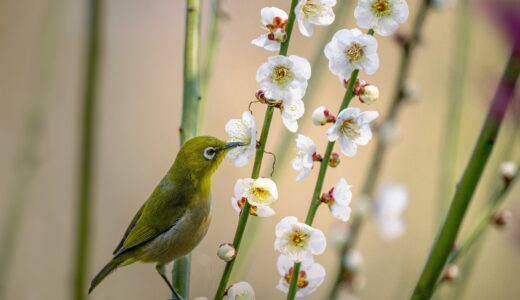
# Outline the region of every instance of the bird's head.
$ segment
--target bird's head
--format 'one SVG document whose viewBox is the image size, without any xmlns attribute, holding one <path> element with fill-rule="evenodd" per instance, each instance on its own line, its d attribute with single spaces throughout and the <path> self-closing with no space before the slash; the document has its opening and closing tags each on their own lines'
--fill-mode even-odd
<svg viewBox="0 0 520 300">
<path fill-rule="evenodd" d="M 240 146 L 244 146 L 244 144 L 239 142 L 231 142 L 227 143 L 217 138 L 210 136 L 197 136 L 187 141 L 181 148 L 176 158 L 174 166 L 178 174 L 182 176 L 188 176 L 190 175 L 196 178 L 202 178 L 209 175 L 210 176 L 214 173 L 222 161 L 228 150 Z"/>
</svg>

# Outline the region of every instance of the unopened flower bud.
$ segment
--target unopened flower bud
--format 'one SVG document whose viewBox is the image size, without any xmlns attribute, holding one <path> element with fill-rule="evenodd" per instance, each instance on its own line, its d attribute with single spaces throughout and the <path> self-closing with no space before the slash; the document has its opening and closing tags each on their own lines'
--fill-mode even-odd
<svg viewBox="0 0 520 300">
<path fill-rule="evenodd" d="M 499 170 L 499 174 L 506 184 L 510 183 L 518 173 L 518 166 L 515 162 L 509 161 L 504 161 L 500 166 Z"/>
<path fill-rule="evenodd" d="M 347 270 L 352 273 L 356 273 L 361 271 L 363 267 L 364 262 L 362 254 L 357 250 L 352 250 L 348 252 L 347 252 L 343 258 L 343 264 L 346 270 Z"/>
<path fill-rule="evenodd" d="M 323 158 L 322 157 L 319 153 L 315 152 L 312 155 L 312 160 L 315 161 L 321 162 Z"/>
<path fill-rule="evenodd" d="M 334 122 L 330 120 L 335 118 L 333 117 L 335 116 L 331 116 L 329 112 L 324 106 L 320 106 L 313 111 L 312 118 L 313 124 L 316 126 L 322 126 L 329 122 Z"/>
<path fill-rule="evenodd" d="M 373 103 L 378 100 L 379 96 L 379 89 L 375 86 L 370 84 L 363 87 L 363 91 L 359 96 L 359 98 L 361 102 L 369 105 Z"/>
<path fill-rule="evenodd" d="M 220 245 L 217 252 L 217 256 L 221 259 L 226 262 L 228 262 L 234 259 L 236 255 L 236 250 L 232 244 L 228 243 L 225 243 Z"/>
<path fill-rule="evenodd" d="M 334 200 L 334 197 L 332 195 L 332 191 L 328 191 L 330 192 L 322 193 L 322 194 L 320 198 L 320 201 L 323 203 L 328 203 Z"/>
<path fill-rule="evenodd" d="M 338 249 L 342 249 L 346 242 L 347 242 L 349 235 L 349 227 L 345 225 L 347 224 L 341 223 L 335 223 L 332 227 L 330 231 L 330 234 L 326 236 L 331 240 L 332 244 Z"/>
<path fill-rule="evenodd" d="M 513 217 L 511 212 L 507 209 L 502 209 L 493 216 L 492 223 L 499 228 L 503 228 L 507 226 L 507 225 L 511 223 L 512 217 Z"/>
<path fill-rule="evenodd" d="M 330 167 L 334 168 L 338 166 L 340 163 L 340 157 L 338 153 L 335 152 L 331 154 L 330 158 L 328 163 Z"/>
<path fill-rule="evenodd" d="M 378 127 L 378 131 L 379 137 L 381 141 L 387 144 L 392 142 L 397 138 L 398 134 L 396 129 L 396 125 L 392 122 L 384 122 Z"/>
<path fill-rule="evenodd" d="M 266 99 L 264 91 L 262 89 L 258 89 L 255 94 L 255 96 L 259 102 L 265 104 L 267 101 L 267 99 Z"/>
<path fill-rule="evenodd" d="M 410 80 L 406 80 L 404 85 L 403 94 L 403 98 L 409 101 L 414 101 L 418 99 L 419 97 L 420 92 L 420 88 L 417 82 Z"/>
<path fill-rule="evenodd" d="M 458 279 L 460 276 L 460 271 L 458 266 L 454 264 L 452 264 L 447 266 L 441 279 L 444 282 L 451 283 Z"/>
</svg>

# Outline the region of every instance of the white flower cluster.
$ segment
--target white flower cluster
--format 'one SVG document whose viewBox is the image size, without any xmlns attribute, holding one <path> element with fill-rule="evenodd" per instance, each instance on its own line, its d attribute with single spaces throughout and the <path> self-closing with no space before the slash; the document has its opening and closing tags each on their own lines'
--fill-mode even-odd
<svg viewBox="0 0 520 300">
<path fill-rule="evenodd" d="M 343 83 L 353 88 L 353 95 L 359 96 L 361 102 L 368 105 L 376 101 L 379 96 L 378 88 L 361 80 L 349 82 L 353 73 L 362 72 L 372 76 L 379 68 L 378 45 L 373 33 L 385 36 L 393 34 L 408 17 L 408 7 L 405 0 L 359 0 L 354 13 L 358 27 L 370 30 L 365 34 L 358 28 L 338 30 L 325 48 L 324 53 L 329 62 L 329 69 Z M 314 261 L 314 256 L 322 254 L 326 247 L 326 240 L 322 231 L 300 221 L 292 215 L 282 219 L 276 226 L 274 247 L 280 254 L 277 265 L 281 276 L 277 288 L 287 293 L 294 274 L 297 284 L 296 297 L 302 297 L 315 291 L 324 280 L 325 268 Z M 298 132 L 298 120 L 303 116 L 305 109 L 303 100 L 311 74 L 310 64 L 305 58 L 295 55 L 276 55 L 270 57 L 256 71 L 256 80 L 260 86 L 256 96 L 260 102 L 280 110 L 282 122 L 290 132 Z M 337 0 L 299 0 L 292 15 L 276 7 L 264 7 L 261 11 L 261 23 L 266 31 L 251 43 L 268 51 L 285 50 L 284 45 L 290 33 L 285 31 L 289 21 L 288 15 L 294 16 L 301 34 L 308 37 L 312 36 L 315 26 L 331 25 L 335 18 L 333 9 Z M 338 142 L 342 152 L 349 157 L 356 155 L 358 146 L 368 144 L 372 137 L 370 123 L 379 116 L 375 111 L 362 111 L 358 108 L 344 108 L 334 117 L 323 105 L 312 113 L 313 124 L 322 126 L 331 123 L 326 135 L 329 142 Z M 278 198 L 277 186 L 270 178 L 243 178 L 236 182 L 231 206 L 240 214 L 248 202 L 249 214 L 267 218 L 275 213 L 271 206 Z M 244 112 L 241 119 L 230 120 L 225 127 L 230 141 L 241 142 L 246 145 L 230 150 L 226 157 L 234 162 L 236 166 L 245 166 L 256 151 L 257 123 L 250 112 Z M 316 143 L 309 137 L 299 134 L 296 139 L 297 155 L 292 161 L 292 168 L 299 172 L 295 180 L 299 181 L 310 174 L 315 162 L 328 162 L 328 166 L 335 167 L 340 163 L 339 154 L 328 151 L 325 159 L 318 153 Z M 346 222 L 350 219 L 352 194 L 350 186 L 344 178 L 340 178 L 334 186 L 317 200 L 327 204 L 334 218 Z M 386 200 L 379 200 L 375 213 L 382 227 L 391 227 L 393 236 L 403 227 L 400 215 L 407 201 L 393 200 L 394 207 Z M 242 282 L 231 286 L 226 294 L 231 299 L 254 299 L 254 292 L 249 284 Z M 219 254 L 226 261 L 233 259 L 236 254 L 229 245 L 222 245 Z M 301 269 L 295 275 L 293 267 L 294 262 L 301 262 Z M 398 195 L 395 191 L 384 195 Z M 403 198 L 401 193 L 398 198 Z"/>
<path fill-rule="evenodd" d="M 359 97 L 360 102 L 369 105 L 379 99 L 379 88 L 355 77 L 361 72 L 371 75 L 379 69 L 378 43 L 373 33 L 385 36 L 395 33 L 400 23 L 404 22 L 408 16 L 408 7 L 405 0 L 360 0 L 354 12 L 358 26 L 370 30 L 365 34 L 359 29 L 342 29 L 335 33 L 331 41 L 325 46 L 324 53 L 329 62 L 329 69 L 343 83 L 351 89 L 353 94 Z M 282 219 L 276 227 L 275 249 L 281 253 L 278 262 L 278 270 L 282 276 L 277 287 L 286 293 L 292 276 L 297 276 L 297 297 L 304 296 L 314 291 L 322 282 L 326 272 L 322 266 L 314 262 L 313 256 L 321 254 L 325 250 L 326 242 L 322 232 L 304 223 L 298 222 L 297 218 L 290 216 Z M 335 117 L 325 107 L 321 106 L 312 113 L 312 121 L 317 126 L 323 126 L 329 123 L 334 124 L 327 130 L 326 135 L 329 142 L 338 142 L 343 154 L 349 157 L 356 155 L 358 146 L 367 145 L 372 138 L 370 124 L 380 115 L 374 111 L 362 111 L 356 107 L 342 109 Z M 300 31 L 304 36 L 312 36 L 314 25 L 329 25 L 334 19 L 332 7 L 336 4 L 336 0 L 299 0 L 295 13 Z M 394 190 L 383 195 L 397 199 L 390 205 L 388 200 L 380 200 L 375 213 L 379 225 L 387 229 L 386 234 L 394 236 L 402 232 L 402 222 L 400 216 L 406 203 L 403 199 L 402 191 Z M 351 212 L 350 204 L 352 197 L 350 186 L 342 177 L 327 193 L 323 193 L 319 200 L 327 205 L 335 218 L 345 222 L 349 220 Z M 323 163 L 324 159 L 317 151 L 316 143 L 309 137 L 299 134 L 296 139 L 297 155 L 292 161 L 292 168 L 299 172 L 295 180 L 299 181 L 310 174 L 315 162 Z M 336 167 L 340 162 L 338 153 L 331 153 L 329 148 L 326 160 L 330 167 Z M 300 274 L 293 274 L 292 262 L 302 262 Z"/>
<path fill-rule="evenodd" d="M 302 297 L 314 292 L 323 281 L 325 276 L 325 269 L 319 264 L 314 262 L 313 256 L 322 254 L 325 250 L 326 246 L 326 240 L 323 232 L 297 220 L 295 216 L 289 216 L 282 219 L 276 226 L 275 231 L 276 237 L 274 244 L 275 249 L 281 253 L 278 259 L 278 270 L 281 276 L 277 288 L 287 294 L 292 276 L 295 275 L 293 271 L 293 264 L 296 262 L 301 262 L 301 267 L 297 275 L 297 289 L 296 297 Z"/>
</svg>

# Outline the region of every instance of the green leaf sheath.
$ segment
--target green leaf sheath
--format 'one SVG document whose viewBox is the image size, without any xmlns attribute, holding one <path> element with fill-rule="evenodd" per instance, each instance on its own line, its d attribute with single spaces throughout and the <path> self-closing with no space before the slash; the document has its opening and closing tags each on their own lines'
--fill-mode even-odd
<svg viewBox="0 0 520 300">
<path fill-rule="evenodd" d="M 198 131 L 199 112 L 201 96 L 200 85 L 200 63 L 199 65 L 200 54 L 201 0 L 186 0 L 186 15 L 184 57 L 183 84 L 183 96 L 182 117 L 180 131 L 180 139 L 181 145 L 191 138 L 197 135 Z M 174 267 L 172 273 L 172 282 L 174 287 L 179 294 L 187 300 L 189 296 L 191 254 L 187 255 L 174 261 Z"/>
<path fill-rule="evenodd" d="M 312 226 L 313 221 L 318 208 L 321 203 L 320 200 L 320 196 L 328 167 L 329 160 L 336 142 L 329 142 L 320 165 L 320 168 L 315 187 L 307 214 L 305 224 Z M 359 70 L 357 69 L 352 72 L 343 100 L 337 113 L 348 107 L 353 96 L 354 86 L 359 74 Z M 294 300 L 297 290 L 297 283 L 298 275 L 294 276 L 294 274 L 299 274 L 301 263 L 295 263 L 293 267 L 293 271 L 287 297 L 288 300 Z M 371 29 L 368 34 L 373 35 L 373 31 Z"/>
<path fill-rule="evenodd" d="M 274 111 L 274 107 L 269 105 L 266 110 L 258 147 L 256 151 L 252 174 L 251 178 L 255 179 L 259 177 L 265 148 Z M 240 254 L 239 249 L 245 230 L 249 216 L 250 204 L 246 201 L 239 218 L 233 242 L 236 251 Z M 295 14 L 294 10 L 299 0 L 292 0 L 287 23 L 286 30 L 287 37 L 286 41 L 281 44 L 279 55 L 287 55 L 295 19 Z M 219 284 L 215 297 L 215 299 L 223 299 L 235 262 L 239 257 L 227 262 L 221 278 Z"/>
<path fill-rule="evenodd" d="M 515 89 L 515 85 L 520 72 L 520 58 L 518 54 L 513 52 L 509 59 L 492 101 L 474 149 L 469 161 L 457 187 L 445 220 L 432 247 L 429 257 L 424 267 L 411 298 L 412 300 L 426 299 L 430 299 L 434 293 L 434 289 L 441 273 L 452 250 L 458 233 L 466 212 L 483 171 L 492 151 L 506 111 L 512 99 Z"/>
<path fill-rule="evenodd" d="M 96 108 L 99 73 L 99 52 L 101 44 L 101 36 L 102 5 L 100 0 L 89 0 L 88 5 L 86 55 L 84 70 L 85 71 L 83 87 L 83 98 L 80 153 L 79 186 L 78 205 L 77 210 L 78 218 L 76 240 L 76 256 L 74 264 L 74 278 L 73 297 L 77 300 L 85 299 L 87 294 L 86 279 L 89 258 L 88 249 L 91 234 L 90 227 L 92 207 L 92 187 L 93 159 Z"/>
</svg>

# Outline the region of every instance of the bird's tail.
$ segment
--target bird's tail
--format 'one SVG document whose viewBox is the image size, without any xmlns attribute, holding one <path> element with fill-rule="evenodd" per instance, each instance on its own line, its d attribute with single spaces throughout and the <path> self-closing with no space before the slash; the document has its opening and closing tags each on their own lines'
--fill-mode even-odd
<svg viewBox="0 0 520 300">
<path fill-rule="evenodd" d="M 117 268 L 120 266 L 129 264 L 135 261 L 130 258 L 129 259 L 125 253 L 124 253 L 120 255 L 116 257 L 115 257 L 105 265 L 102 269 L 94 278 L 91 282 L 91 284 L 88 293 L 90 294 L 102 280 Z"/>
</svg>

